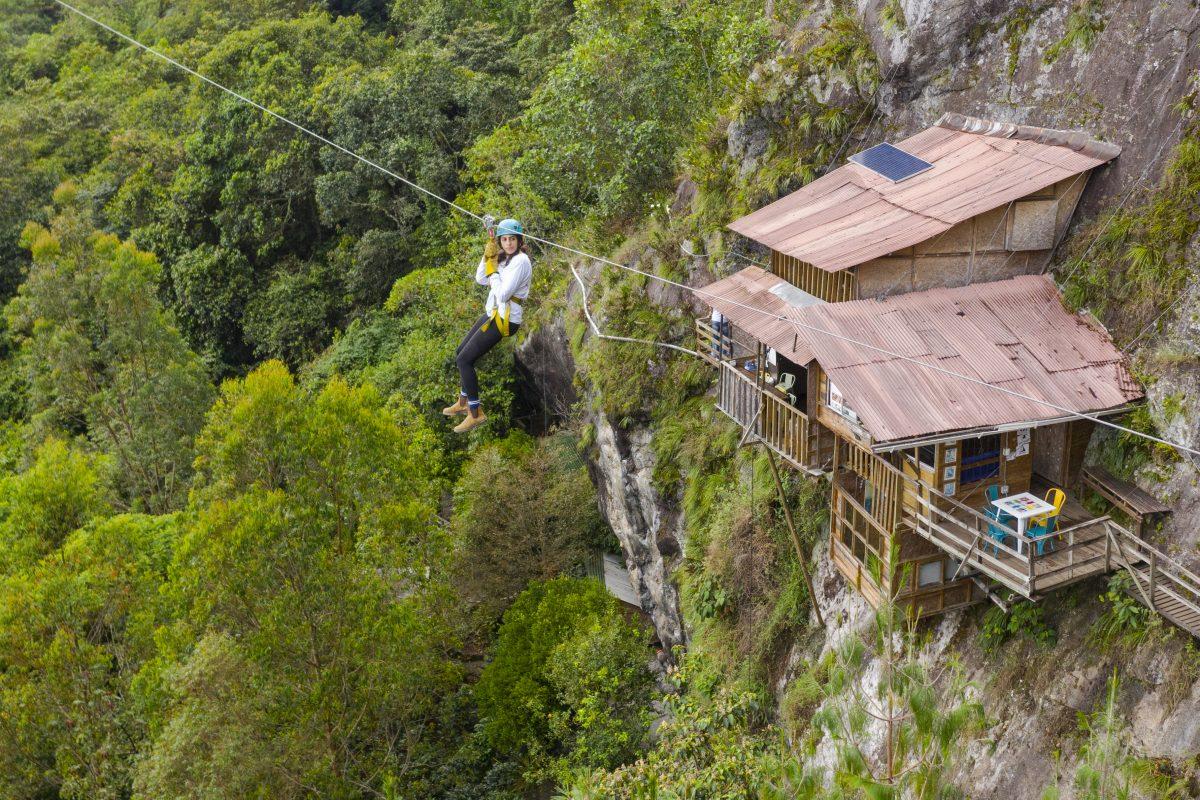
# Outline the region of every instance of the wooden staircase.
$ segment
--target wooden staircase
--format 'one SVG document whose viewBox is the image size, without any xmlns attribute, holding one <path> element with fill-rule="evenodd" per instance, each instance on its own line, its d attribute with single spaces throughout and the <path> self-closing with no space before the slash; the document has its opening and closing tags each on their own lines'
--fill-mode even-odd
<svg viewBox="0 0 1200 800">
<path fill-rule="evenodd" d="M 1117 555 L 1118 566 L 1126 570 L 1135 583 L 1134 597 L 1173 624 L 1200 638 L 1200 578 L 1176 561 L 1119 526 L 1110 523 L 1108 532 L 1112 552 Z"/>
</svg>

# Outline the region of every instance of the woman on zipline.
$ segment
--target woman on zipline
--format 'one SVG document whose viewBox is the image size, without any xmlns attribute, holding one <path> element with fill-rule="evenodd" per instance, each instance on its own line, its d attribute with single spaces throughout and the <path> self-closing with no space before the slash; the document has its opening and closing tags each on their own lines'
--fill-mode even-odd
<svg viewBox="0 0 1200 800">
<path fill-rule="evenodd" d="M 443 414 L 450 416 L 465 414 L 466 418 L 454 428 L 454 432 L 465 433 L 488 419 L 481 408 L 475 362 L 504 338 L 516 333 L 523 318 L 521 305 L 514 301 L 527 299 L 531 287 L 532 267 L 528 256 L 521 224 L 512 218 L 499 223 L 494 233 L 490 230 L 484 253 L 476 271 L 475 279 L 478 284 L 490 287 L 483 315 L 477 319 L 456 350 L 456 361 L 460 375 L 460 393 L 456 403 L 443 409 Z"/>
</svg>

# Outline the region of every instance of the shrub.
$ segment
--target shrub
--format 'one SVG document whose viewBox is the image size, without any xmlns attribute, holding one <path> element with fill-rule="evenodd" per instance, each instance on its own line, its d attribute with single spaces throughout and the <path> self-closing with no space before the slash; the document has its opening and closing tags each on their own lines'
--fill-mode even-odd
<svg viewBox="0 0 1200 800">
<path fill-rule="evenodd" d="M 595 550 L 616 544 L 598 511 L 595 489 L 569 435 L 537 440 L 516 432 L 504 440 L 480 448 L 468 462 L 457 485 L 453 526 L 458 544 L 456 575 L 464 597 L 475 606 L 482 624 L 489 628 L 530 580 L 548 580 L 581 563 Z"/>
<path fill-rule="evenodd" d="M 984 614 L 980 639 L 981 645 L 985 651 L 992 652 L 1014 637 L 1020 636 L 1046 647 L 1053 646 L 1056 640 L 1056 631 L 1046 623 L 1044 617 L 1044 607 L 1030 602 L 1021 602 L 1012 606 L 1008 613 L 997 607 L 991 607 Z"/>
<path fill-rule="evenodd" d="M 485 737 L 499 752 L 523 756 L 527 775 L 535 780 L 557 765 L 560 770 L 576 766 L 610 766 L 633 753 L 644 729 L 644 710 L 649 704 L 650 681 L 646 672 L 646 632 L 624 619 L 614 598 L 596 581 L 565 577 L 531 584 L 505 613 L 492 660 L 482 673 L 475 694 L 480 709 Z"/>
</svg>

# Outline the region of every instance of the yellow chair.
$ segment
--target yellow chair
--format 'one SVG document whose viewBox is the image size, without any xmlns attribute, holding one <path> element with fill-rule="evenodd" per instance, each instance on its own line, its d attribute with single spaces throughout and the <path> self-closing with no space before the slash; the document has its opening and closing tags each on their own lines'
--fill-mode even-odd
<svg viewBox="0 0 1200 800">
<path fill-rule="evenodd" d="M 1066 498 L 1065 493 L 1056 488 L 1051 488 L 1044 499 L 1054 507 L 1053 511 L 1031 519 L 1030 524 L 1026 531 L 1026 537 L 1037 542 L 1037 554 L 1042 556 L 1045 546 L 1049 541 L 1052 551 L 1054 542 L 1049 538 L 1054 533 L 1057 526 L 1059 515 Z"/>
<path fill-rule="evenodd" d="M 1050 517 L 1057 517 L 1060 513 L 1066 499 L 1066 495 L 1061 489 L 1055 488 L 1050 488 L 1045 497 L 1046 502 L 1054 506 L 1054 511 L 1035 517 L 1030 520 L 1031 525 L 1040 526 L 1045 526 Z"/>
</svg>

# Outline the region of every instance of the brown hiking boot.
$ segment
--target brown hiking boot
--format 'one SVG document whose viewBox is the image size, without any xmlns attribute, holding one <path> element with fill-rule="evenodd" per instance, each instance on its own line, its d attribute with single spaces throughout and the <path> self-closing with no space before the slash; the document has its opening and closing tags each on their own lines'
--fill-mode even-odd
<svg viewBox="0 0 1200 800">
<path fill-rule="evenodd" d="M 454 404 L 443 409 L 442 413 L 447 416 L 453 416 L 467 413 L 469 408 L 467 398 L 460 394 L 457 400 Z"/>
<path fill-rule="evenodd" d="M 453 430 L 457 433 L 466 433 L 475 427 L 484 423 L 487 419 L 481 406 L 473 410 L 468 409 L 467 415 Z"/>
</svg>

